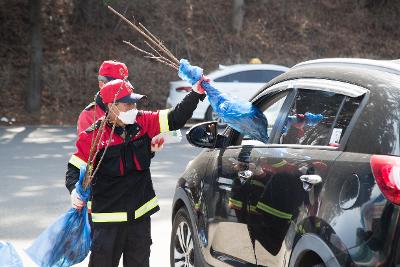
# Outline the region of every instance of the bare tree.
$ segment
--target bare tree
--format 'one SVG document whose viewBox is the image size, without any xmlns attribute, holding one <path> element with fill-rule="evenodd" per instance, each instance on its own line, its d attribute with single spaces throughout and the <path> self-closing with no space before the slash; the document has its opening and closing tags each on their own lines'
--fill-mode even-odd
<svg viewBox="0 0 400 267">
<path fill-rule="evenodd" d="M 42 84 L 42 76 L 43 54 L 43 44 L 41 30 L 41 0 L 29 0 L 29 12 L 31 31 L 31 60 L 30 64 L 29 73 L 28 83 L 26 87 L 27 91 L 26 96 L 26 110 L 29 112 L 34 112 L 40 110 L 40 103 Z"/>
<path fill-rule="evenodd" d="M 287 13 L 288 7 L 288 0 L 283 0 L 281 1 L 282 5 L 282 10 L 283 16 L 282 14 L 283 19 L 287 19 L 287 15 L 288 11 Z"/>
<path fill-rule="evenodd" d="M 232 22 L 232 26 L 237 35 L 239 36 L 242 29 L 243 24 L 243 20 L 245 12 L 244 5 L 245 7 L 245 3 L 244 0 L 233 0 L 233 11 Z"/>
</svg>

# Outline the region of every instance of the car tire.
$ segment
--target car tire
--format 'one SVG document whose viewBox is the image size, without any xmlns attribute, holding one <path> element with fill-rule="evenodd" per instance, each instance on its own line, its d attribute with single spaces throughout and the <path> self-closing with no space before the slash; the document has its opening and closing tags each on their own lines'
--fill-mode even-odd
<svg viewBox="0 0 400 267">
<path fill-rule="evenodd" d="M 178 210 L 175 216 L 173 222 L 170 245 L 170 263 L 171 267 L 177 267 L 175 266 L 184 267 L 197 267 L 204 266 L 200 250 L 196 236 L 194 233 L 192 225 L 187 209 L 183 207 Z M 182 242 L 182 236 L 184 240 L 190 239 L 186 242 Z M 176 264 L 177 262 L 181 262 L 181 264 Z"/>
</svg>

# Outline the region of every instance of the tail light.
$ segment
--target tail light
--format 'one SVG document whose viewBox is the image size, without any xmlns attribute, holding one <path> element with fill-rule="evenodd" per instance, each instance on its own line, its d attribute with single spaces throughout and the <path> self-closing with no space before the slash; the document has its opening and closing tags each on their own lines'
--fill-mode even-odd
<svg viewBox="0 0 400 267">
<path fill-rule="evenodd" d="M 175 89 L 177 90 L 175 91 L 180 92 L 189 92 L 193 89 L 190 87 L 179 87 Z"/>
<path fill-rule="evenodd" d="M 386 198 L 390 201 L 395 204 L 400 205 L 400 158 L 393 156 L 377 155 L 373 155 L 370 160 L 371 167 L 376 181 L 380 189 Z"/>
</svg>

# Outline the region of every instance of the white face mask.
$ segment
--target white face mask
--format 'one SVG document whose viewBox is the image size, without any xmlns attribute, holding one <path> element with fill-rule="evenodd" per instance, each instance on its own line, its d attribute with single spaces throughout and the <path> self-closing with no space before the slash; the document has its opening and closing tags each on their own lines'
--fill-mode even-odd
<svg viewBox="0 0 400 267">
<path fill-rule="evenodd" d="M 121 112 L 120 110 L 118 117 L 123 123 L 127 125 L 130 124 L 134 124 L 136 119 L 137 113 L 138 115 L 138 110 L 136 109 L 132 109 L 130 110 L 125 112 Z"/>
</svg>

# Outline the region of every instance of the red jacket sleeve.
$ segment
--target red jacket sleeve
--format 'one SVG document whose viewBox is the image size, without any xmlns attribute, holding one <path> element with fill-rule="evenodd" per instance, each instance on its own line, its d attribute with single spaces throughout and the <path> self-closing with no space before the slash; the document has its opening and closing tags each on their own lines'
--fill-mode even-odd
<svg viewBox="0 0 400 267">
<path fill-rule="evenodd" d="M 88 133 L 84 131 L 79 134 L 76 144 L 77 151 L 72 155 L 68 163 L 68 168 L 67 168 L 65 184 L 69 191 L 71 193 L 74 188 L 76 183 L 79 179 L 80 169 L 81 165 L 87 163 L 90 151 L 90 147 L 93 134 L 93 132 Z"/>
<path fill-rule="evenodd" d="M 168 121 L 168 111 L 170 110 L 161 110 L 159 111 L 154 112 L 148 111 L 142 111 L 139 113 L 141 114 L 137 116 L 136 122 L 141 126 L 142 130 L 143 131 L 150 137 L 148 138 L 152 138 L 162 132 L 166 132 L 170 131 Z"/>
<path fill-rule="evenodd" d="M 142 128 L 142 132 L 143 131 L 151 138 L 162 132 L 166 132 L 179 129 L 183 127 L 187 121 L 192 115 L 197 106 L 199 101 L 204 99 L 205 94 L 202 95 L 192 91 L 191 93 L 187 94 L 181 102 L 176 105 L 173 109 L 169 110 L 162 110 L 155 112 L 145 111 L 141 111 L 140 115 L 137 116 L 136 121 Z"/>
<path fill-rule="evenodd" d="M 92 137 L 92 136 L 94 132 L 92 132 L 88 133 L 84 131 L 79 134 L 78 139 L 76 143 L 76 151 L 71 157 L 69 161 L 69 163 L 78 168 L 79 169 L 82 164 L 87 164 L 87 163 L 89 156 Z"/>
</svg>

